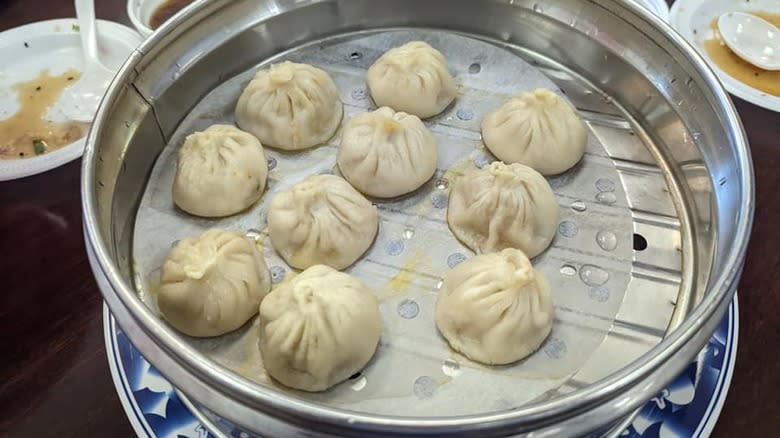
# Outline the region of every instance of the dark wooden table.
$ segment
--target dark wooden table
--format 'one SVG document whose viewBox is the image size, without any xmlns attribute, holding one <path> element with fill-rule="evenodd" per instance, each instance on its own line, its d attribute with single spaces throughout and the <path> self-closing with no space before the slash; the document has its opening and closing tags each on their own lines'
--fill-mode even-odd
<svg viewBox="0 0 780 438">
<path fill-rule="evenodd" d="M 3 283 L 0 298 L 0 436 L 37 437 L 129 437 L 133 433 L 115 391 L 108 368 L 102 330 L 102 300 L 87 262 L 82 234 L 79 180 L 80 160 L 43 174 L 0 184 L 0 271 Z M 780 158 L 780 115 L 736 99 L 751 144 L 756 174 L 757 210 L 748 258 L 740 286 L 740 336 L 736 369 L 726 403 L 715 431 L 715 437 L 742 437 L 777 436 L 780 426 L 780 405 L 777 394 L 780 389 L 780 285 Z M 0 0 L 0 31 L 38 20 L 75 16 L 71 0 Z M 102 0 L 98 2 L 97 16 L 127 24 L 124 0 Z"/>
</svg>

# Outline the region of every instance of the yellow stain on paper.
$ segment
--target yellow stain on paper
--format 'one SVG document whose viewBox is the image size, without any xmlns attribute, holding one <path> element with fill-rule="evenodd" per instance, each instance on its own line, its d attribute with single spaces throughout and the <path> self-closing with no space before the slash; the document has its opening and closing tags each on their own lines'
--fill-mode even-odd
<svg viewBox="0 0 780 438">
<path fill-rule="evenodd" d="M 418 249 L 400 268 L 397 274 L 389 280 L 385 289 L 389 289 L 391 295 L 397 295 L 408 291 L 411 287 L 417 275 L 416 271 L 425 255 Z"/>
<path fill-rule="evenodd" d="M 265 246 L 264 242 L 268 237 L 269 233 L 268 226 L 266 226 L 260 231 L 259 236 L 255 239 L 255 244 L 257 248 L 260 253 L 263 253 Z"/>
<path fill-rule="evenodd" d="M 453 182 L 464 175 L 469 172 L 477 169 L 473 162 L 472 158 L 469 156 L 453 165 L 448 169 L 446 171 L 443 177 L 451 182 Z"/>
</svg>

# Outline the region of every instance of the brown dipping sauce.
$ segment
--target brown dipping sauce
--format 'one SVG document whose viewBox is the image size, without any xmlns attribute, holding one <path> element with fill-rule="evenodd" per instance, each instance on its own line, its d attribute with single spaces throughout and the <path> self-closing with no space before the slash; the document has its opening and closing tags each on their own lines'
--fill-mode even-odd
<svg viewBox="0 0 780 438">
<path fill-rule="evenodd" d="M 704 41 L 704 46 L 711 60 L 726 73 L 735 79 L 749 86 L 771 95 L 780 97 L 780 71 L 767 71 L 753 65 L 742 59 L 726 46 L 718 30 L 717 18 L 710 24 L 716 36 Z M 780 14 L 761 12 L 749 12 L 755 15 L 780 27 Z"/>
<path fill-rule="evenodd" d="M 150 23 L 152 30 L 156 29 L 186 6 L 190 4 L 194 0 L 167 0 L 157 8 L 151 16 Z"/>
<path fill-rule="evenodd" d="M 57 76 L 51 76 L 48 70 L 44 71 L 36 78 L 30 81 L 17 84 L 12 88 L 17 92 L 19 108 L 15 114 L 8 118 L 0 121 L 0 160 L 29 158 L 44 154 L 70 144 L 83 137 L 87 131 L 90 124 L 75 122 L 53 122 L 46 119 L 47 112 L 58 100 L 64 89 L 76 82 L 81 77 L 81 73 L 71 69 Z"/>
</svg>

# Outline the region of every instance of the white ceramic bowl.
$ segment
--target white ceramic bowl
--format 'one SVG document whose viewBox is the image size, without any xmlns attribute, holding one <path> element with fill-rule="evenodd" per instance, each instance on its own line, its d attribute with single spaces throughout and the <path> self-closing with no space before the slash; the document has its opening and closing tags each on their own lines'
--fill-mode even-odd
<svg viewBox="0 0 780 438">
<path fill-rule="evenodd" d="M 147 37 L 154 32 L 150 24 L 152 15 L 154 12 L 165 0 L 127 0 L 127 13 L 133 26 L 142 36 Z"/>
</svg>

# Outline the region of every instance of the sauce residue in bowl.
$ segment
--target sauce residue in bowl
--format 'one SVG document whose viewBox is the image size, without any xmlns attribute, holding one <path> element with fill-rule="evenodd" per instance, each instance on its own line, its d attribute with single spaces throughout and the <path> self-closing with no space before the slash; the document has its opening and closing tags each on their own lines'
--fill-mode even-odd
<svg viewBox="0 0 780 438">
<path fill-rule="evenodd" d="M 48 110 L 59 98 L 63 90 L 68 86 L 76 82 L 80 78 L 81 73 L 71 69 L 57 76 L 51 76 L 48 70 L 44 70 L 40 75 L 33 80 L 16 84 L 13 88 L 17 93 L 17 101 L 20 107 L 18 111 L 9 118 L 0 121 L 0 159 L 11 159 L 28 158 L 50 152 L 72 143 L 81 138 L 86 134 L 89 124 L 77 122 L 52 122 L 45 118 Z"/>
<path fill-rule="evenodd" d="M 159 6 L 153 13 L 150 20 L 151 29 L 156 29 L 186 6 L 190 4 L 194 0 L 167 0 Z"/>
<path fill-rule="evenodd" d="M 745 84 L 768 94 L 780 97 L 780 71 L 767 71 L 753 65 L 742 59 L 726 46 L 719 31 L 716 17 L 710 25 L 714 32 L 714 37 L 704 41 L 704 46 L 711 60 L 727 74 Z M 750 13 L 766 20 L 780 27 L 780 14 L 761 12 L 750 12 Z"/>
</svg>

